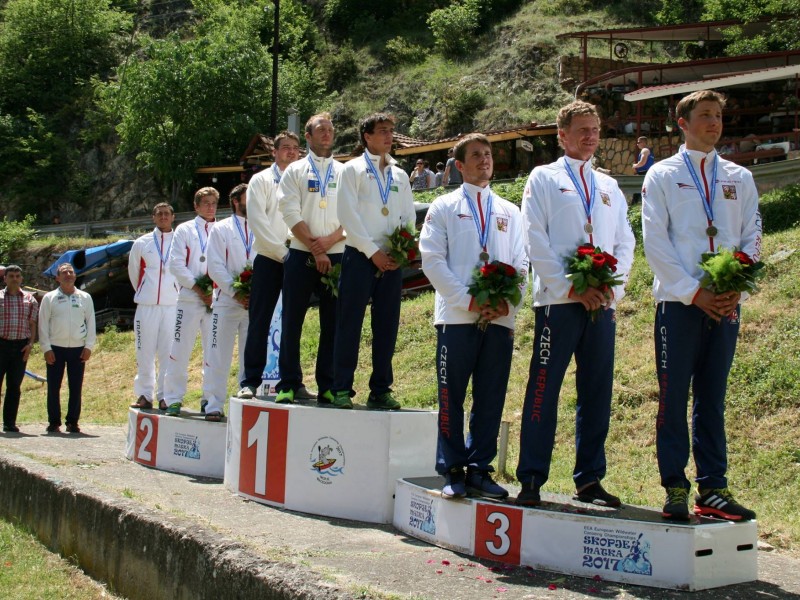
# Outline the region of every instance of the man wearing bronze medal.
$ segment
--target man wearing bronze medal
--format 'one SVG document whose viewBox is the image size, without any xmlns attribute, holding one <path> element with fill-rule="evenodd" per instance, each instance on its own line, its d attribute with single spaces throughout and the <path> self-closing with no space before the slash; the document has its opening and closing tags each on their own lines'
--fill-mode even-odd
<svg viewBox="0 0 800 600">
<path fill-rule="evenodd" d="M 528 262 L 525 253 L 522 219 L 518 207 L 493 193 L 489 185 L 493 174 L 492 147 L 483 134 L 470 134 L 460 139 L 455 147 L 455 164 L 463 176 L 463 186 L 436 199 L 429 209 L 421 232 L 419 244 L 425 273 L 436 290 L 434 322 L 437 332 L 437 350 L 436 365 L 439 407 L 436 470 L 446 478 L 441 494 L 446 498 L 458 498 L 469 494 L 498 499 L 508 497 L 508 491 L 493 481 L 491 464 L 497 454 L 497 440 L 505 399 L 513 352 L 515 316 L 519 307 L 503 300 L 494 308 L 489 301 L 480 306 L 469 292 L 475 268 L 495 260 L 511 266 L 527 281 Z M 470 379 L 472 383 L 472 404 L 469 414 L 469 436 L 464 438 L 464 404 Z M 477 327 L 478 314 L 488 326 Z"/>
<path fill-rule="evenodd" d="M 645 255 L 655 275 L 653 289 L 656 302 L 655 333 L 655 356 L 661 398 L 656 424 L 656 444 L 661 483 L 667 493 L 662 515 L 667 519 L 688 520 L 690 482 L 685 473 L 690 453 L 690 434 L 686 417 L 690 385 L 693 394 L 691 443 L 698 493 L 694 499 L 694 513 L 737 521 L 755 519 L 755 513 L 736 502 L 728 487 L 724 408 L 728 374 L 733 361 L 739 329 L 740 303 L 748 295 L 730 291 L 718 293 L 700 286 L 702 271 L 699 264 L 704 253 L 714 253 L 723 248 L 743 252 L 756 262 L 761 253 L 761 220 L 756 189 L 751 172 L 719 156 L 714 147 L 722 134 L 722 115 L 725 97 L 714 91 L 697 91 L 683 98 L 675 109 L 686 142 L 675 155 L 655 164 L 644 178 L 642 216 Z"/>
<path fill-rule="evenodd" d="M 627 202 L 614 179 L 591 169 L 591 160 L 599 143 L 600 120 L 595 106 L 582 101 L 576 101 L 560 109 L 557 120 L 559 142 L 566 154 L 554 163 L 535 168 L 530 175 L 523 194 L 522 209 L 528 254 L 533 274 L 533 298 L 535 317 L 534 346 L 522 415 L 520 453 L 517 476 L 523 487 L 516 503 L 527 507 L 541 504 L 540 489 L 548 479 L 557 423 L 557 403 L 564 376 L 574 355 L 576 364 L 576 453 L 573 477 L 578 501 L 615 507 L 620 505 L 620 499 L 606 491 L 600 483 L 606 474 L 605 442 L 609 427 L 614 365 L 615 305 L 624 296 L 624 284 L 605 290 L 590 287 L 578 294 L 567 276 L 566 259 L 575 254 L 578 247 L 585 244 L 600 248 L 617 259 L 617 274 L 626 282 L 632 264 L 635 240 L 627 219 Z"/>
<path fill-rule="evenodd" d="M 280 211 L 286 224 L 291 230 L 289 254 L 284 263 L 282 327 L 279 361 L 280 380 L 276 387 L 277 391 L 276 401 L 280 403 L 294 403 L 296 391 L 303 385 L 300 357 L 300 344 L 304 319 L 313 293 L 319 298 L 320 335 L 318 345 L 316 367 L 317 399 L 320 404 L 330 404 L 333 398 L 331 390 L 333 383 L 333 359 L 336 318 L 336 296 L 321 280 L 334 266 L 341 263 L 345 236 L 337 215 L 336 175 L 342 168 L 342 164 L 331 157 L 335 131 L 328 112 L 311 116 L 306 124 L 305 136 L 308 146 L 307 156 L 290 164 L 283 173 L 277 194 Z"/>
<path fill-rule="evenodd" d="M 261 383 L 267 359 L 267 344 L 271 321 L 282 289 L 284 262 L 288 254 L 286 243 L 288 229 L 278 208 L 277 191 L 283 173 L 290 163 L 298 159 L 300 150 L 299 137 L 294 132 L 283 131 L 274 138 L 274 162 L 270 167 L 259 172 L 251 178 L 247 192 L 247 215 L 255 240 L 254 245 L 255 255 L 251 260 L 253 268 L 253 277 L 249 308 L 249 323 L 244 350 L 244 371 L 240 383 L 239 398 L 252 399 Z"/>
<path fill-rule="evenodd" d="M 211 329 L 210 309 L 212 297 L 209 289 L 203 289 L 196 281 L 208 273 L 207 258 L 208 238 L 214 223 L 220 193 L 213 187 L 204 187 L 196 191 L 194 198 L 195 218 L 178 226 L 175 230 L 168 268 L 181 287 L 178 298 L 173 337 L 164 385 L 164 408 L 172 415 L 178 415 L 187 389 L 188 367 L 196 338 L 199 332 L 203 351 L 203 372 L 205 377 Z M 205 399 L 201 399 L 200 409 L 204 411 Z"/>
<path fill-rule="evenodd" d="M 339 220 L 347 234 L 340 279 L 335 346 L 335 373 L 332 405 L 337 408 L 352 408 L 354 372 L 357 366 L 362 326 L 366 308 L 371 298 L 372 356 L 372 372 L 369 383 L 370 390 L 367 407 L 380 410 L 398 410 L 401 404 L 392 396 L 393 373 L 392 360 L 399 326 L 402 274 L 397 264 L 382 247 L 397 227 L 414 229 L 416 217 L 409 177 L 390 155 L 395 124 L 393 117 L 378 112 L 365 118 L 360 125 L 361 142 L 365 149 L 364 154 L 346 163 L 337 177 L 337 208 Z"/>
</svg>

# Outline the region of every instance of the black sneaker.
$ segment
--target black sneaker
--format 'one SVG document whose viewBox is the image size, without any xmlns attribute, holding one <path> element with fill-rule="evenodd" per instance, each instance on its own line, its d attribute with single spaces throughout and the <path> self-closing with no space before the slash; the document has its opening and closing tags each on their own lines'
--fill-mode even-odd
<svg viewBox="0 0 800 600">
<path fill-rule="evenodd" d="M 3 428 L 3 432 L 10 433 L 19 433 L 19 428 L 14 425 L 6 425 L 4 424 L 2 430 Z"/>
<path fill-rule="evenodd" d="M 664 506 L 662 510 L 662 517 L 667 519 L 685 521 L 689 520 L 688 498 L 689 494 L 689 490 L 682 487 L 671 487 L 666 489 L 666 498 Z"/>
<path fill-rule="evenodd" d="M 46 433 L 60 433 L 61 429 L 59 424 L 50 424 L 46 429 Z"/>
<path fill-rule="evenodd" d="M 493 480 L 490 473 L 486 471 L 475 470 L 467 468 L 466 487 L 468 493 L 472 495 L 477 496 L 494 499 L 503 499 L 509 496 L 508 491 Z"/>
<path fill-rule="evenodd" d="M 540 487 L 535 485 L 532 480 L 528 482 L 523 482 L 521 486 L 521 490 L 516 499 L 516 504 L 520 506 L 525 506 L 532 507 L 541 505 Z"/>
<path fill-rule="evenodd" d="M 76 434 L 81 433 L 81 432 L 80 428 L 77 423 L 74 424 L 70 423 L 65 424 L 65 428 L 68 433 L 72 433 Z"/>
<path fill-rule="evenodd" d="M 465 483 L 465 477 L 463 467 L 453 467 L 445 476 L 445 484 L 442 489 L 442 497 L 449 499 L 454 498 L 461 498 L 465 497 L 467 493 Z"/>
<path fill-rule="evenodd" d="M 621 499 L 609 493 L 604 489 L 599 481 L 598 481 L 577 492 L 572 498 L 581 502 L 595 504 L 600 506 L 613 507 L 621 507 Z"/>
<path fill-rule="evenodd" d="M 706 490 L 695 496 L 695 504 L 694 511 L 696 515 L 714 517 L 732 521 L 743 521 L 752 520 L 757 517 L 755 512 L 742 506 L 735 501 L 732 494 L 728 488 Z"/>
</svg>

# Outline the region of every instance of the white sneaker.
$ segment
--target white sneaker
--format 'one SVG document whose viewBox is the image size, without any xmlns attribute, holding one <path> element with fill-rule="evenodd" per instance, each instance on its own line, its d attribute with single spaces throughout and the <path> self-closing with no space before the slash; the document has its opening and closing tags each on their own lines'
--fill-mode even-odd
<svg viewBox="0 0 800 600">
<path fill-rule="evenodd" d="M 256 389 L 248 386 L 244 386 L 238 391 L 237 397 L 241 399 L 250 399 L 254 398 Z"/>
</svg>

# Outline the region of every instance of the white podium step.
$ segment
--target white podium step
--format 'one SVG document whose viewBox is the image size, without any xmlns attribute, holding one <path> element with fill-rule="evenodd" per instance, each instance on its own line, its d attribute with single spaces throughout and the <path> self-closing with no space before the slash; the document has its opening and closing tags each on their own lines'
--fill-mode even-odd
<svg viewBox="0 0 800 600">
<path fill-rule="evenodd" d="M 307 513 L 377 523 L 390 523 L 393 515 L 395 485 L 399 477 L 435 475 L 436 413 L 428 411 L 371 411 L 358 407 L 350 411 L 301 404 L 283 405 L 262 401 L 231 398 L 228 418 L 227 445 L 224 483 L 230 490 L 254 501 Z"/>
<path fill-rule="evenodd" d="M 665 521 L 655 510 L 631 506 L 616 509 L 604 508 L 572 501 L 567 497 L 543 493 L 543 506 L 535 508 L 518 507 L 512 504 L 473 499 L 448 500 L 441 497 L 442 477 L 425 477 L 400 480 L 397 485 L 393 525 L 399 530 L 418 539 L 476 557 L 567 574 L 588 577 L 600 576 L 605 580 L 654 587 L 694 591 L 757 580 L 757 526 L 756 522 L 734 523 L 694 517 L 686 524 Z"/>
<path fill-rule="evenodd" d="M 168 416 L 157 410 L 143 410 L 131 408 L 129 412 L 129 423 L 125 457 L 140 464 L 162 470 L 191 475 L 223 479 L 225 460 L 226 423 L 207 422 L 200 413 L 184 410 L 179 417 Z"/>
</svg>

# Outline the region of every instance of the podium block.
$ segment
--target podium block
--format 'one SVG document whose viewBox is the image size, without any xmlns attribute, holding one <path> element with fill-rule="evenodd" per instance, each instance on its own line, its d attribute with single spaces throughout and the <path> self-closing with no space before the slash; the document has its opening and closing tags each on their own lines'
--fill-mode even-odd
<svg viewBox="0 0 800 600">
<path fill-rule="evenodd" d="M 566 574 L 588 577 L 600 576 L 605 580 L 654 587 L 694 591 L 757 580 L 757 526 L 755 522 L 734 523 L 694 517 L 687 523 L 666 522 L 655 510 L 631 506 L 611 509 L 575 502 L 564 496 L 544 495 L 542 507 L 524 508 L 510 504 L 470 498 L 450 500 L 441 497 L 442 477 L 404 478 L 397 485 L 393 525 L 402 532 L 435 545 L 476 557 Z"/>
<path fill-rule="evenodd" d="M 390 523 L 393 515 L 395 486 L 398 478 L 435 474 L 436 412 L 406 410 L 386 412 L 359 409 L 343 410 L 299 404 L 283 405 L 255 400 L 230 398 L 224 483 L 228 489 L 254 501 L 312 514 L 377 523 Z"/>
<path fill-rule="evenodd" d="M 129 412 L 129 423 L 126 447 L 126 458 L 140 464 L 162 470 L 190 475 L 222 479 L 224 474 L 225 457 L 226 423 L 205 422 L 203 415 L 185 410 L 179 417 L 168 416 L 155 410 L 143 410 L 131 408 Z"/>
</svg>

